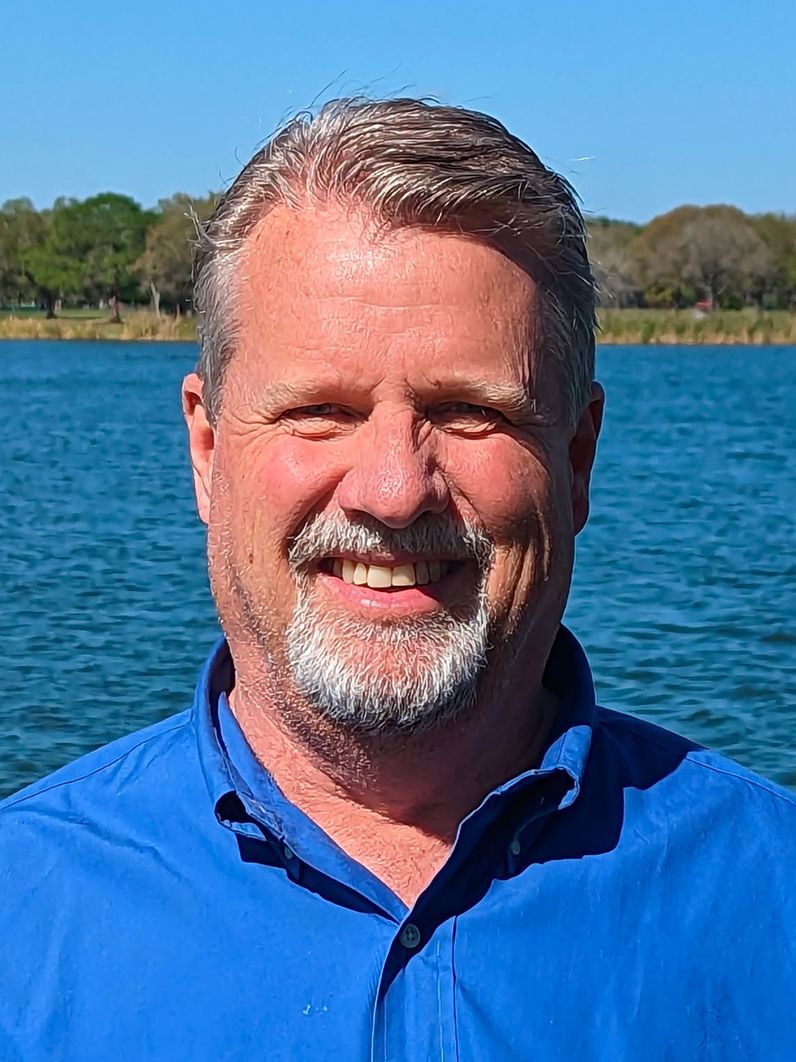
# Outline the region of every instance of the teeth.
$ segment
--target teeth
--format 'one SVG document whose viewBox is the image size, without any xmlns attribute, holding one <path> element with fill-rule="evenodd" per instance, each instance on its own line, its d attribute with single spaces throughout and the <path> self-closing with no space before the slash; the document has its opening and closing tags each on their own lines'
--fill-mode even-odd
<svg viewBox="0 0 796 1062">
<path fill-rule="evenodd" d="M 362 586 L 366 585 L 375 589 L 385 589 L 391 587 L 408 587 L 438 582 L 449 569 L 449 564 L 437 560 L 419 561 L 413 564 L 402 564 L 394 566 L 371 565 L 346 559 L 336 558 L 331 565 L 335 575 L 347 583 Z"/>
<path fill-rule="evenodd" d="M 366 569 L 366 579 L 368 587 L 381 589 L 390 587 L 392 584 L 392 568 L 373 565 L 369 565 Z"/>
<path fill-rule="evenodd" d="M 415 564 L 404 564 L 392 568 L 391 573 L 391 585 L 407 587 L 416 585 Z"/>
</svg>

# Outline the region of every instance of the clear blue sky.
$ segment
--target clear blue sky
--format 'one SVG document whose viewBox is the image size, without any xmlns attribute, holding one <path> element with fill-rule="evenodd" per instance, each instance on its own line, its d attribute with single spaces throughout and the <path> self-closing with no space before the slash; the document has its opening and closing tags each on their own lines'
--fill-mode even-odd
<svg viewBox="0 0 796 1062">
<path fill-rule="evenodd" d="M 494 113 L 576 184 L 587 210 L 642 221 L 681 203 L 729 202 L 749 211 L 796 211 L 796 4 L 795 0 L 620 2 L 613 0 L 505 0 L 501 3 L 339 0 L 335 2 L 229 0 L 122 4 L 85 0 L 31 4 L 0 0 L 0 200 L 26 194 L 42 207 L 59 195 L 84 196 L 106 190 L 126 192 L 148 206 L 179 189 L 196 195 L 224 186 L 285 115 L 324 97 L 365 89 L 382 94 L 427 94 Z"/>
</svg>

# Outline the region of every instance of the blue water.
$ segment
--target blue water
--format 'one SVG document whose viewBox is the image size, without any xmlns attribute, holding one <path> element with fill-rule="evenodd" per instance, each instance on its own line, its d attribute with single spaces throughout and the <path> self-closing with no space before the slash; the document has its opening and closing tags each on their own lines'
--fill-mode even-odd
<svg viewBox="0 0 796 1062">
<path fill-rule="evenodd" d="M 601 703 L 644 716 L 721 750 L 786 785 L 796 787 L 796 384 L 796 348 L 622 348 L 601 349 L 598 370 L 609 399 L 595 477 L 591 523 L 580 538 L 573 591 L 566 618 L 589 651 Z M 198 669 L 218 630 L 204 572 L 204 532 L 195 514 L 179 404 L 179 382 L 196 357 L 192 344 L 66 343 L 0 342 L 0 382 L 4 423 L 0 446 L 0 627 L 3 687 L 0 792 L 8 792 L 97 745 L 181 709 L 189 702 Z"/>
</svg>

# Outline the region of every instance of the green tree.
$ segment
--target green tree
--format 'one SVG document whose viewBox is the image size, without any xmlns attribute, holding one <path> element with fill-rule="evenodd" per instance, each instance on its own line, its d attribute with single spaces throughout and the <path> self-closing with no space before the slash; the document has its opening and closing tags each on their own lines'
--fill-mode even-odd
<svg viewBox="0 0 796 1062">
<path fill-rule="evenodd" d="M 756 230 L 753 220 L 737 208 L 724 205 L 714 205 L 705 207 L 683 206 L 653 219 L 633 244 L 632 251 L 647 304 L 686 307 L 701 298 L 714 305 L 737 307 L 749 302 L 759 302 L 766 283 L 770 257 L 765 243 Z"/>
<path fill-rule="evenodd" d="M 614 220 L 604 217 L 596 217 L 588 221 L 589 255 L 599 290 L 601 304 L 619 307 L 636 306 L 641 302 L 642 292 L 631 248 L 642 229 L 638 224 Z"/>
<path fill-rule="evenodd" d="M 769 255 L 765 244 L 756 231 L 750 218 L 737 208 L 726 206 L 708 206 L 684 226 L 681 234 L 685 257 L 682 277 L 705 299 L 712 305 L 721 305 L 728 308 L 737 308 L 751 301 L 759 301 L 769 264 Z"/>
<path fill-rule="evenodd" d="M 761 301 L 769 307 L 786 309 L 796 306 L 796 217 L 772 213 L 767 213 L 752 219 L 756 231 L 766 246 L 769 258 L 769 268 L 761 298 Z"/>
<path fill-rule="evenodd" d="M 38 288 L 41 302 L 45 304 L 48 318 L 55 317 L 55 306 L 58 299 L 77 294 L 80 290 L 81 264 L 77 256 L 70 252 L 62 236 L 63 218 L 77 203 L 75 199 L 58 198 L 48 213 L 45 239 L 29 249 L 23 256 L 23 266 Z"/>
<path fill-rule="evenodd" d="M 69 248 L 83 262 L 82 285 L 85 295 L 94 302 L 105 297 L 111 310 L 111 321 L 120 322 L 119 306 L 121 298 L 133 300 L 138 287 L 134 267 L 144 248 L 147 228 L 154 220 L 154 214 L 146 211 L 132 198 L 114 193 L 102 193 L 75 205 L 64 217 L 63 231 Z"/>
<path fill-rule="evenodd" d="M 74 295 L 92 303 L 107 299 L 113 322 L 120 322 L 119 306 L 122 298 L 134 299 L 137 290 L 137 279 L 134 274 L 134 265 L 144 248 L 147 227 L 153 221 L 153 214 L 145 211 L 132 198 L 114 193 L 103 193 L 83 201 L 59 200 L 53 208 L 50 229 L 46 241 L 29 260 L 31 270 L 43 288 L 61 296 Z"/>
<path fill-rule="evenodd" d="M 648 305 L 683 307 L 694 303 L 696 293 L 692 285 L 685 277 L 688 254 L 688 247 L 682 236 L 685 226 L 699 216 L 700 208 L 686 205 L 654 218 L 643 230 L 633 244 L 630 250 L 633 261 L 633 270 L 643 291 L 645 301 Z"/>
<path fill-rule="evenodd" d="M 179 315 L 190 303 L 192 296 L 192 273 L 193 243 L 196 237 L 195 217 L 200 223 L 208 219 L 215 205 L 215 196 L 197 199 L 178 192 L 170 198 L 161 200 L 153 223 L 147 231 L 145 249 L 135 265 L 135 272 L 148 290 L 155 313 L 159 316 L 162 299 Z"/>
<path fill-rule="evenodd" d="M 18 198 L 5 202 L 0 209 L 0 303 L 18 303 L 41 298 L 41 291 L 26 265 L 28 258 L 45 241 L 48 225 L 48 215 L 37 211 L 28 198 Z"/>
</svg>

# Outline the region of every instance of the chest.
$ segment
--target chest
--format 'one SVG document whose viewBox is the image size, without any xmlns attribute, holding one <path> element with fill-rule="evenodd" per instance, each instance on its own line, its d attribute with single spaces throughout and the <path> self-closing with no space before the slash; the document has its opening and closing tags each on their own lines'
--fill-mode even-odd
<svg viewBox="0 0 796 1062">
<path fill-rule="evenodd" d="M 642 879 L 603 873 L 585 863 L 566 877 L 559 868 L 531 866 L 513 878 L 495 881 L 469 906 L 446 912 L 446 898 L 400 922 L 372 909 L 357 909 L 292 882 L 279 868 L 263 867 L 231 884 L 227 895 L 195 888 L 170 898 L 167 890 L 141 888 L 128 905 L 96 895 L 70 898 L 64 910 L 54 913 L 46 946 L 35 956 L 22 956 L 21 998 L 2 1024 L 26 1058 L 88 1061 L 112 1058 L 275 1059 L 315 1058 L 425 1062 L 430 1059 L 489 1060 L 535 1059 L 676 1060 L 685 1058 L 746 1059 L 781 1056 L 791 1034 L 785 1022 L 783 996 L 795 987 L 769 978 L 778 945 L 737 919 L 718 894 L 689 895 L 672 880 L 665 889 Z"/>
</svg>

